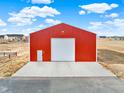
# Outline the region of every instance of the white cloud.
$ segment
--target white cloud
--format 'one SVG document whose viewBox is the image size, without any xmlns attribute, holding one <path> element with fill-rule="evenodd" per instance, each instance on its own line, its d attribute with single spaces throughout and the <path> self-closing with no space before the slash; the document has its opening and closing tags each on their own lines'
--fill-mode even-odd
<svg viewBox="0 0 124 93">
<path fill-rule="evenodd" d="M 92 3 L 94 4 L 84 5 L 79 6 L 83 9 L 88 11 L 88 13 L 92 12 L 97 13 L 103 13 L 114 8 L 118 7 L 118 4 L 113 4 L 115 3 L 110 4 L 104 3 Z"/>
<path fill-rule="evenodd" d="M 7 32 L 7 29 L 5 28 L 0 31 L 4 33 Z"/>
<path fill-rule="evenodd" d="M 118 7 L 118 4 L 114 4 L 114 3 L 110 5 L 113 9 L 114 8 Z"/>
<path fill-rule="evenodd" d="M 118 17 L 119 15 L 117 13 L 113 13 L 109 15 L 105 15 L 105 17 L 114 18 Z"/>
<path fill-rule="evenodd" d="M 4 28 L 0 30 L 0 34 L 6 34 L 8 32 L 6 28 Z"/>
<path fill-rule="evenodd" d="M 98 27 L 103 25 L 102 22 L 90 22 L 90 25 L 92 25 L 91 28 L 98 28 Z"/>
<path fill-rule="evenodd" d="M 38 25 L 39 28 L 41 28 L 45 27 L 45 24 L 41 23 L 43 24 Z"/>
<path fill-rule="evenodd" d="M 29 25 L 33 23 L 33 21 L 36 21 L 36 17 L 40 17 L 44 18 L 49 17 L 47 16 L 54 17 L 55 15 L 59 15 L 61 13 L 55 9 L 51 7 L 45 6 L 41 8 L 36 6 L 31 6 L 33 7 L 26 7 L 23 9 L 18 13 L 8 13 L 12 16 L 7 20 L 10 22 L 15 23 L 20 26 L 21 25 Z"/>
<path fill-rule="evenodd" d="M 52 19 L 46 19 L 45 22 L 46 23 L 53 25 L 61 23 L 61 21 Z"/>
<path fill-rule="evenodd" d="M 22 34 L 23 32 L 25 35 L 29 35 L 29 33 L 35 32 L 42 29 L 46 27 L 46 25 L 42 23 L 41 25 L 40 23 L 40 25 L 28 28 L 22 28 L 21 32 L 22 30 Z"/>
<path fill-rule="evenodd" d="M 92 26 L 88 27 L 91 31 L 100 32 L 102 36 L 104 32 L 104 35 L 109 35 L 107 34 L 112 35 L 124 35 L 124 19 L 121 19 L 117 18 L 119 19 L 114 19 L 110 21 L 100 22 L 90 22 L 90 25 Z"/>
<path fill-rule="evenodd" d="M 79 11 L 80 16 L 81 15 L 85 14 L 85 11 L 81 10 L 82 11 Z"/>
<path fill-rule="evenodd" d="M 115 19 L 112 21 L 107 21 L 103 24 L 114 26 L 118 28 L 119 30 L 120 28 L 123 29 L 122 31 L 124 31 L 124 23 L 124 19 Z"/>
<path fill-rule="evenodd" d="M 9 18 L 8 21 L 14 23 L 18 24 L 16 25 L 19 26 L 29 25 L 33 23 L 31 19 L 32 18 L 28 18 L 18 17 L 11 17 L 13 18 Z"/>
<path fill-rule="evenodd" d="M 4 21 L 0 19 L 0 26 L 6 26 L 7 25 Z"/>
<path fill-rule="evenodd" d="M 55 1 L 53 0 L 32 0 L 32 3 L 35 4 L 49 4 Z"/>
</svg>

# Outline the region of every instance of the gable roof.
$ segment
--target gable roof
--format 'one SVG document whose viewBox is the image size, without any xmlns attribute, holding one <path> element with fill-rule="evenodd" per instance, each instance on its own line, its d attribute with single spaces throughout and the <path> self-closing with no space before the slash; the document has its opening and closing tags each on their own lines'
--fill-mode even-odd
<svg viewBox="0 0 124 93">
<path fill-rule="evenodd" d="M 66 26 L 78 29 L 85 31 L 89 33 L 95 34 L 96 36 L 96 33 L 91 32 L 84 29 L 73 26 L 65 23 L 59 23 L 61 24 L 54 25 L 40 30 L 30 33 L 31 34 L 36 33 L 40 31 L 49 29 L 55 27 L 60 26 L 63 25 L 61 26 Z"/>
</svg>

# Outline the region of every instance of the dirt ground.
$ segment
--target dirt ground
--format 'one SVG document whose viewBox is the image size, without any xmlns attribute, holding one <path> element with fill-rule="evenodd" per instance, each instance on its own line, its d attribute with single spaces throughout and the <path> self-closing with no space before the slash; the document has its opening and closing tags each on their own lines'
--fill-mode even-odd
<svg viewBox="0 0 124 93">
<path fill-rule="evenodd" d="M 98 53 L 97 51 L 98 55 L 98 62 L 100 62 L 100 64 L 101 64 L 112 72 L 118 77 L 122 79 L 124 79 L 124 41 L 120 41 L 116 40 L 118 41 L 113 40 L 103 39 L 98 39 L 97 41 L 97 45 Z"/>
<path fill-rule="evenodd" d="M 98 55 L 98 62 L 111 71 L 115 74 L 120 78 L 124 79 L 124 41 L 118 41 L 106 39 L 98 39 L 97 42 L 97 46 L 98 52 L 97 57 Z M 29 43 L 25 43 L 19 42 L 21 43 L 14 43 L 4 44 L 0 44 L 0 51 L 13 51 L 17 52 L 17 56 L 11 57 L 10 59 L 7 57 L 0 57 L 0 77 L 9 76 L 10 76 L 14 73 L 29 61 Z"/>
<path fill-rule="evenodd" d="M 124 53 L 124 40 L 117 40 L 103 39 L 97 39 L 97 49 L 105 49 L 112 50 L 117 52 Z"/>
</svg>

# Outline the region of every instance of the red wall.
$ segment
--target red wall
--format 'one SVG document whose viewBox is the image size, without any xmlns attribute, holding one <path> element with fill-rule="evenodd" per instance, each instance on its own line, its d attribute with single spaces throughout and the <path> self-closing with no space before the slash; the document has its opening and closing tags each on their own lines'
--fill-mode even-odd
<svg viewBox="0 0 124 93">
<path fill-rule="evenodd" d="M 30 34 L 30 61 L 37 61 L 37 50 L 43 50 L 43 61 L 51 61 L 51 38 L 75 38 L 75 56 L 76 54 L 75 59 L 77 61 L 88 61 L 92 62 L 96 61 L 96 34 L 80 29 L 63 23 L 61 23 L 61 24 L 50 27 L 36 32 Z"/>
</svg>

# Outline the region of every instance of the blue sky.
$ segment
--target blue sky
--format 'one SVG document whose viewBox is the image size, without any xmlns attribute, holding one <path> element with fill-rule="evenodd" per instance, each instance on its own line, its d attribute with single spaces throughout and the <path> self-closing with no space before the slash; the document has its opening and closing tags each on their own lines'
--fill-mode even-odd
<svg viewBox="0 0 124 93">
<path fill-rule="evenodd" d="M 124 36 L 124 1 L 122 0 L 0 0 L 0 34 L 15 33 L 19 33 L 27 35 L 29 35 L 30 32 L 33 32 L 47 27 L 53 25 L 63 22 L 72 25 L 88 30 L 95 33 L 99 35 L 104 35 L 111 36 L 113 35 Z"/>
</svg>

